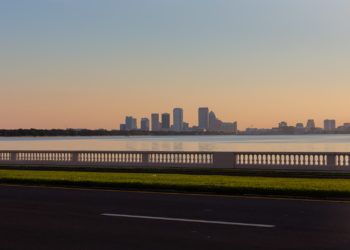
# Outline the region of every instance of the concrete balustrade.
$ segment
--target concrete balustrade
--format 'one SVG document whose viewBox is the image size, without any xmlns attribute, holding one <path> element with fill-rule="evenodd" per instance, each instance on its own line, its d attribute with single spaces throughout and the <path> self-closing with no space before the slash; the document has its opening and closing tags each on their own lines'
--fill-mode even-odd
<svg viewBox="0 0 350 250">
<path fill-rule="evenodd" d="M 185 152 L 131 151 L 0 151 L 0 165 L 7 166 L 19 165 L 26 166 L 73 166 L 96 167 L 179 167 L 216 168 L 259 169 L 312 170 L 321 170 L 350 171 L 350 153 L 324 152 Z"/>
</svg>

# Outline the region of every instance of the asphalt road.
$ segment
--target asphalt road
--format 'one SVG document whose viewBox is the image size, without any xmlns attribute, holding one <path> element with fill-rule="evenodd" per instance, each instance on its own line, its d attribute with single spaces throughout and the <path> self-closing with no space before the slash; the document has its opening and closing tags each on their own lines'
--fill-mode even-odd
<svg viewBox="0 0 350 250">
<path fill-rule="evenodd" d="M 9 186 L 0 186 L 0 249 L 136 249 L 216 249 L 350 249 L 350 203 L 339 202 L 253 198 L 201 195 L 170 194 L 92 190 Z"/>
</svg>

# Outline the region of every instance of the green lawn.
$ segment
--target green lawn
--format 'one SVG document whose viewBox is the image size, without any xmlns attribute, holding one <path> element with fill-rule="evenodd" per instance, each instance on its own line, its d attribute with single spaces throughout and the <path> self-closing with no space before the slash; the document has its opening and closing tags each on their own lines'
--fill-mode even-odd
<svg viewBox="0 0 350 250">
<path fill-rule="evenodd" d="M 176 174 L 129 173 L 118 173 L 55 171 L 21 170 L 0 170 L 0 183 L 15 184 L 26 184 L 43 185 L 66 186 L 91 187 L 112 188 L 120 189 L 123 188 L 143 190 L 159 190 L 189 192 L 205 192 L 225 194 L 245 194 L 268 195 L 308 196 L 311 197 L 339 197 L 350 198 L 350 179 L 304 178 L 257 177 L 243 176 L 200 175 Z"/>
</svg>

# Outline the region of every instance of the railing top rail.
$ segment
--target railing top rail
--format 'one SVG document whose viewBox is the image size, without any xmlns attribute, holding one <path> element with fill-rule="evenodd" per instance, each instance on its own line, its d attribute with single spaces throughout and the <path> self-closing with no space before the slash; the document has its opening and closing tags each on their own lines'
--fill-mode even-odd
<svg viewBox="0 0 350 250">
<path fill-rule="evenodd" d="M 314 155 L 321 154 L 325 155 L 344 154 L 350 154 L 350 152 L 295 152 L 277 151 L 279 152 L 269 151 L 116 151 L 84 150 L 0 150 L 0 153 L 129 153 L 140 153 L 138 154 L 147 153 L 172 154 L 205 154 L 222 153 L 245 154 L 266 154 L 289 155 Z"/>
<path fill-rule="evenodd" d="M 278 152 L 270 151 L 266 152 L 262 151 L 245 151 L 243 152 L 238 151 L 232 153 L 239 154 L 269 154 L 286 155 L 326 155 L 343 154 L 350 154 L 350 152 L 314 152 L 310 151 L 298 152 L 289 152 L 283 151 L 285 152 L 280 151 Z"/>
<path fill-rule="evenodd" d="M 152 153 L 169 154 L 174 153 L 199 154 L 211 154 L 216 152 L 210 151 L 212 152 L 206 151 L 105 151 L 95 150 L 97 151 L 89 150 L 0 150 L 0 153 Z M 228 153 L 233 153 L 231 152 L 225 152 Z"/>
</svg>

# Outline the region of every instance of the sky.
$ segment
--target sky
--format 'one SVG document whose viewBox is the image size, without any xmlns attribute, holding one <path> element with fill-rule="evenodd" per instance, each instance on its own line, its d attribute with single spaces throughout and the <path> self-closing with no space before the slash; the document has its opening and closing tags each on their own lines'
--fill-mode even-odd
<svg viewBox="0 0 350 250">
<path fill-rule="evenodd" d="M 271 127 L 284 120 L 292 125 L 313 118 L 320 127 L 324 118 L 335 118 L 338 124 L 350 121 L 350 1 L 343 0 L 31 0 L 0 0 L 0 128 L 117 128 L 127 114 L 138 118 L 149 117 L 152 112 L 172 112 L 173 107 L 183 107 L 184 119 L 191 124 L 197 124 L 197 110 L 199 106 L 208 106 L 222 121 L 238 121 L 239 129 L 250 127 Z"/>
</svg>

